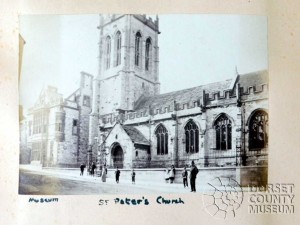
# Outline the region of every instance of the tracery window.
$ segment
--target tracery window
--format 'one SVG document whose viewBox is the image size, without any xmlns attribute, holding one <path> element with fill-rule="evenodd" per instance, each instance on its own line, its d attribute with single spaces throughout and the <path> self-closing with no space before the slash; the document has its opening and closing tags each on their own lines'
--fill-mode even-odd
<svg viewBox="0 0 300 225">
<path fill-rule="evenodd" d="M 148 71 L 150 67 L 150 63 L 151 51 L 152 43 L 151 45 L 151 40 L 149 37 L 146 41 L 145 56 L 145 70 Z"/>
<path fill-rule="evenodd" d="M 168 154 L 168 133 L 166 128 L 161 124 L 157 127 L 157 128 L 155 132 L 156 137 L 157 141 L 157 155 L 163 155 Z"/>
<path fill-rule="evenodd" d="M 225 114 L 222 114 L 215 122 L 214 126 L 216 134 L 216 150 L 228 150 L 232 148 L 232 127 L 231 122 Z"/>
<path fill-rule="evenodd" d="M 184 129 L 185 129 L 185 137 L 186 153 L 195 153 L 199 152 L 199 129 L 195 122 L 191 120 L 186 125 Z"/>
<path fill-rule="evenodd" d="M 121 34 L 119 30 L 116 34 L 115 41 L 116 50 L 115 55 L 115 66 L 117 66 L 121 64 Z"/>
<path fill-rule="evenodd" d="M 258 150 L 267 146 L 268 140 L 268 115 L 266 112 L 262 111 L 257 111 L 256 113 L 251 116 L 249 124 L 249 150 Z"/>
<path fill-rule="evenodd" d="M 105 68 L 108 69 L 110 68 L 111 52 L 111 40 L 110 36 L 107 36 L 105 43 L 106 48 L 105 55 Z"/>
<path fill-rule="evenodd" d="M 141 32 L 137 32 L 136 36 L 135 37 L 135 65 L 138 66 L 139 66 L 140 60 L 141 43 L 141 37 L 142 37 L 140 33 Z"/>
</svg>

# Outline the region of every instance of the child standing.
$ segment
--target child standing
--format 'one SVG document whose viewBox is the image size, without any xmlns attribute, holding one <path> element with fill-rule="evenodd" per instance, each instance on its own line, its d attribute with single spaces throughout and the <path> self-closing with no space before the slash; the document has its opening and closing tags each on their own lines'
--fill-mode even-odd
<svg viewBox="0 0 300 225">
<path fill-rule="evenodd" d="M 184 169 L 182 173 L 183 181 L 184 188 L 187 187 L 188 187 L 187 176 L 188 178 L 188 173 L 186 167 L 184 167 Z"/>
</svg>

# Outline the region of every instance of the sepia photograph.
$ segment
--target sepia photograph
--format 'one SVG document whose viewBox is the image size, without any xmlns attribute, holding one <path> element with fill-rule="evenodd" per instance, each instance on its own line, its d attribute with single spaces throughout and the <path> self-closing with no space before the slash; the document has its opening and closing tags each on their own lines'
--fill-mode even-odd
<svg viewBox="0 0 300 225">
<path fill-rule="evenodd" d="M 226 190 L 231 187 L 238 192 L 249 191 L 253 187 L 266 187 L 268 182 L 269 122 L 268 27 L 267 16 L 204 14 L 162 14 L 156 15 L 134 14 L 88 14 L 82 15 L 20 15 L 20 45 L 22 57 L 19 82 L 19 126 L 20 136 L 19 169 L 19 195 L 80 195 L 113 194 L 204 193 L 216 190 Z"/>
</svg>

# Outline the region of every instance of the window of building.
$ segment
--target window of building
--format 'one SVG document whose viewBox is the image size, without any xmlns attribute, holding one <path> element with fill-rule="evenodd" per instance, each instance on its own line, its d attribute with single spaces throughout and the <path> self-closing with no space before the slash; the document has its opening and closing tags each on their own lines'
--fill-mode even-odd
<svg viewBox="0 0 300 225">
<path fill-rule="evenodd" d="M 146 41 L 145 56 L 145 70 L 148 71 L 150 67 L 151 49 L 152 50 L 151 40 L 149 37 Z"/>
<path fill-rule="evenodd" d="M 88 96 L 83 96 L 83 105 L 89 107 L 90 107 L 90 97 Z"/>
<path fill-rule="evenodd" d="M 163 155 L 168 154 L 168 133 L 166 128 L 161 124 L 157 127 L 157 128 L 155 132 L 156 137 L 157 141 L 157 155 Z"/>
<path fill-rule="evenodd" d="M 190 120 L 186 125 L 184 129 L 185 129 L 185 139 L 186 149 L 186 153 L 195 153 L 199 152 L 199 129 L 197 125 L 196 125 L 194 121 Z"/>
<path fill-rule="evenodd" d="M 41 156 L 42 142 L 34 142 L 36 143 L 32 143 L 31 156 L 31 161 L 39 161 L 41 160 Z"/>
<path fill-rule="evenodd" d="M 33 134 L 38 134 L 47 132 L 48 124 L 48 113 L 43 111 L 39 111 L 39 112 L 34 113 L 33 118 Z M 30 132 L 31 134 L 31 129 Z"/>
<path fill-rule="evenodd" d="M 140 33 L 141 32 L 137 32 L 135 38 L 135 65 L 138 66 L 139 66 L 140 60 L 141 43 L 141 37 L 142 37 Z"/>
<path fill-rule="evenodd" d="M 105 69 L 109 69 L 110 68 L 111 54 L 111 40 L 110 36 L 107 36 L 105 43 L 106 50 L 105 53 Z"/>
<path fill-rule="evenodd" d="M 232 127 L 231 122 L 225 114 L 222 114 L 215 122 L 214 126 L 216 134 L 216 150 L 227 150 L 231 149 L 232 145 Z"/>
<path fill-rule="evenodd" d="M 64 124 L 65 114 L 60 112 L 57 112 L 56 114 L 55 129 L 58 132 L 64 132 Z"/>
<path fill-rule="evenodd" d="M 77 135 L 78 131 L 78 120 L 77 119 L 73 119 L 72 128 L 72 133 L 73 135 Z"/>
<path fill-rule="evenodd" d="M 116 34 L 115 41 L 115 50 L 116 48 L 115 57 L 115 66 L 117 66 L 121 64 L 121 34 L 119 30 Z"/>
<path fill-rule="evenodd" d="M 249 150 L 259 150 L 266 147 L 268 143 L 268 116 L 266 112 L 262 111 L 257 111 L 256 113 L 251 116 L 249 124 Z"/>
</svg>

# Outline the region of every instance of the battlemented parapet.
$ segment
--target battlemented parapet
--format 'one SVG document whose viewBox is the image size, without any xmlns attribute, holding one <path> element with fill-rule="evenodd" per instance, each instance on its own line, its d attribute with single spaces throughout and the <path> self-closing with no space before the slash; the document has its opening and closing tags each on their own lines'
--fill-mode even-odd
<svg viewBox="0 0 300 225">
<path fill-rule="evenodd" d="M 238 105 L 238 103 L 242 101 L 255 100 L 263 99 L 268 97 L 268 84 L 266 83 L 246 86 L 241 87 L 239 83 L 237 82 L 233 89 L 228 89 L 217 91 L 211 91 L 210 89 L 206 89 L 205 90 L 206 86 L 198 87 L 203 89 L 203 92 L 197 91 L 198 95 L 193 95 L 189 101 L 181 102 L 176 102 L 176 99 L 160 105 L 156 103 L 153 107 L 151 104 L 147 107 L 141 108 L 135 111 L 129 111 L 122 113 L 113 113 L 104 115 L 100 117 L 100 123 L 106 126 L 106 127 L 110 127 L 117 122 L 120 122 L 128 124 L 140 123 L 149 120 L 150 116 L 152 121 L 159 120 L 170 119 L 175 111 L 178 117 L 184 116 L 188 116 L 192 115 L 201 114 L 206 110 L 211 108 L 228 106 L 231 105 Z M 215 86 L 218 86 L 216 82 Z M 156 98 L 160 98 L 157 95 Z M 139 101 L 143 101 L 140 98 Z M 196 91 L 191 89 L 191 91 Z"/>
</svg>

